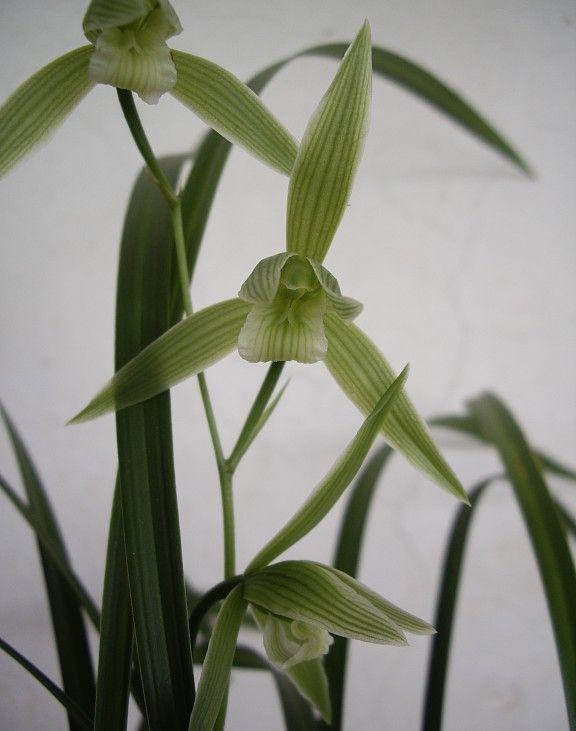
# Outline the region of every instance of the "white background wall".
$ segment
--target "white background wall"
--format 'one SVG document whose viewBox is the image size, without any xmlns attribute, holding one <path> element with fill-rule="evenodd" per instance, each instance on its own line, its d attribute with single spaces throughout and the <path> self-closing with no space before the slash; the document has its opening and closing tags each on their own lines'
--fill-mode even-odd
<svg viewBox="0 0 576 731">
<path fill-rule="evenodd" d="M 574 464 L 576 351 L 574 338 L 576 259 L 574 251 L 576 150 L 574 63 L 576 11 L 572 2 L 557 0 L 418 1 L 200 0 L 176 3 L 185 31 L 173 45 L 215 60 L 244 78 L 273 60 L 311 44 L 351 38 L 366 15 L 371 20 L 374 41 L 420 62 L 458 89 L 518 144 L 538 173 L 533 182 L 435 112 L 386 81 L 375 81 L 371 132 L 351 202 L 327 261 L 346 292 L 366 303 L 360 321 L 397 368 L 412 363 L 409 390 L 423 415 L 460 409 L 466 399 L 489 387 L 503 395 L 536 444 Z M 63 425 L 111 373 L 116 265 L 124 209 L 139 162 L 111 88 L 97 88 L 50 143 L 0 183 L 0 264 L 1 397 L 24 434 L 46 482 L 77 569 L 96 598 L 100 595 L 115 464 L 114 422 L 111 416 L 78 428 Z M 488 495 L 472 535 L 458 617 L 448 690 L 445 730 L 567 729 L 554 645 L 536 568 L 517 508 L 508 489 L 496 486 Z M 292 382 L 280 408 L 239 471 L 236 487 L 240 567 L 306 496 L 360 424 L 360 417 L 319 365 L 287 367 Z M 387 470 L 371 516 L 361 574 L 366 582 L 404 607 L 431 619 L 442 550 L 455 502 L 396 457 Z M 287 181 L 237 150 L 232 155 L 209 223 L 193 295 L 198 307 L 232 295 L 258 259 L 283 249 Z M 220 578 L 222 558 L 217 480 L 195 382 L 174 388 L 175 442 L 185 566 L 195 583 L 205 588 Z M 429 641 L 415 638 L 408 649 L 353 644 L 346 721 L 347 729 L 418 729 Z M 57 669 L 35 547 L 29 531 L 5 501 L 0 512 L 0 633 L 56 679 Z M 1 98 L 43 64 L 84 41 L 80 30 L 84 3 L 71 0 L 4 0 L 0 9 Z M 291 65 L 265 92 L 266 103 L 298 136 L 336 68 L 332 61 L 308 58 Z M 54 702 L 10 660 L 0 656 L 0 727 L 16 730 L 64 728 L 63 714 Z M 265 369 L 231 357 L 208 373 L 226 446 L 231 444 Z M 270 680 L 240 673 L 233 683 L 229 729 L 282 728 Z M 169 97 L 141 112 L 157 153 L 181 151 L 197 141 L 205 128 Z M 440 442 L 466 485 L 497 468 L 495 458 L 488 452 L 440 434 Z M 340 509 L 290 554 L 329 561 Z M 0 438 L 0 470 L 15 483 L 19 480 L 4 434 Z M 576 507 L 572 486 L 554 483 L 566 503 Z"/>
</svg>

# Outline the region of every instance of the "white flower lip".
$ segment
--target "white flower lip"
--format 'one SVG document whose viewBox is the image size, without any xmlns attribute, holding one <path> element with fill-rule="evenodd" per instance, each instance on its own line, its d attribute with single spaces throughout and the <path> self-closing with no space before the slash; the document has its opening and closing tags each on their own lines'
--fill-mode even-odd
<svg viewBox="0 0 576 731">
<path fill-rule="evenodd" d="M 173 88 L 177 80 L 177 72 L 166 39 L 181 31 L 179 20 L 168 2 L 153 3 L 147 2 L 134 9 L 133 13 L 121 18 L 107 15 L 97 1 L 90 6 L 84 25 L 87 36 L 95 46 L 90 62 L 88 71 L 91 81 L 134 91 L 147 103 L 156 104 L 163 94 Z M 118 26 L 112 25 L 114 19 L 128 22 Z"/>
</svg>

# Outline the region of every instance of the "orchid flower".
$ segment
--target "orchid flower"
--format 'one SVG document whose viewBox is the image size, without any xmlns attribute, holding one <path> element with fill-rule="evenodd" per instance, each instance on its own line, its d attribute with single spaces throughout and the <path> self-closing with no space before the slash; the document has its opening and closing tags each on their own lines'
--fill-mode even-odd
<svg viewBox="0 0 576 731">
<path fill-rule="evenodd" d="M 290 173 L 296 152 L 296 142 L 269 112 L 260 100 L 248 87 L 227 71 L 206 59 L 169 48 L 166 41 L 183 30 L 169 0 L 92 0 L 84 17 L 83 30 L 90 44 L 77 48 L 49 63 L 18 88 L 0 109 L 0 178 L 23 157 L 53 132 L 97 83 L 134 91 L 147 103 L 155 104 L 167 91 L 197 114 L 202 120 L 229 140 L 241 146 L 272 167 L 286 174 Z"/>
<path fill-rule="evenodd" d="M 336 278 L 322 266 L 350 196 L 353 178 L 359 162 L 368 124 L 371 90 L 371 50 L 369 25 L 365 23 L 346 53 L 329 88 L 309 122 L 297 154 L 289 184 L 286 251 L 266 258 L 258 263 L 241 288 L 238 297 L 210 306 L 182 320 L 126 364 L 72 421 L 77 423 L 143 401 L 204 370 L 235 349 L 248 361 L 294 360 L 305 363 L 322 360 L 341 388 L 364 413 L 369 413 L 396 375 L 372 341 L 351 322 L 361 311 L 360 303 L 342 295 Z M 388 442 L 442 487 L 466 502 L 466 495 L 462 486 L 435 446 L 427 428 L 404 392 L 381 428 Z"/>
<path fill-rule="evenodd" d="M 243 614 L 249 605 L 263 633 L 264 646 L 269 659 L 273 665 L 287 674 L 299 691 L 313 706 L 326 722 L 330 724 L 331 708 L 328 681 L 322 660 L 332 644 L 332 635 L 374 643 L 402 646 L 407 644 L 405 632 L 427 636 L 436 632 L 431 625 L 394 605 L 355 579 L 332 567 L 309 561 L 284 561 L 246 575 L 241 584 L 234 589 L 222 605 L 209 644 L 189 726 L 190 731 L 212 728 L 218 714 L 228 683 L 235 646 Z"/>
</svg>

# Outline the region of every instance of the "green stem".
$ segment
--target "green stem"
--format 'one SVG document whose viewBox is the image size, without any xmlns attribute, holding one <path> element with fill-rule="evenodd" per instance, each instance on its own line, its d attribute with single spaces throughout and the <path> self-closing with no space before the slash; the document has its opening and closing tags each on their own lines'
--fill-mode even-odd
<svg viewBox="0 0 576 731">
<path fill-rule="evenodd" d="M 117 89 L 118 97 L 126 120 L 134 141 L 155 181 L 171 209 L 176 256 L 184 309 L 187 316 L 193 315 L 193 308 L 190 293 L 190 287 L 180 199 L 171 186 L 152 150 L 140 120 L 131 91 Z M 208 388 L 204 374 L 200 373 L 198 377 L 199 386 L 217 463 L 221 491 L 224 531 L 225 579 L 233 576 L 235 569 L 235 539 L 232 488 L 232 476 L 224 456 Z"/>
<path fill-rule="evenodd" d="M 160 166 L 151 148 L 141 123 L 134 101 L 131 90 L 117 89 L 118 98 L 124 114 L 127 123 L 135 143 L 143 157 L 159 188 L 171 207 L 175 206 L 179 201 Z"/>
<path fill-rule="evenodd" d="M 261 386 L 235 445 L 227 461 L 228 468 L 233 473 L 251 441 L 251 436 L 263 413 L 275 388 L 285 364 L 284 360 L 271 363 L 266 376 Z"/>
<path fill-rule="evenodd" d="M 234 588 L 243 581 L 243 575 L 238 575 L 230 578 L 216 585 L 202 596 L 192 611 L 189 618 L 189 627 L 192 651 L 194 651 L 198 633 L 206 614 L 216 602 L 224 600 Z"/>
</svg>

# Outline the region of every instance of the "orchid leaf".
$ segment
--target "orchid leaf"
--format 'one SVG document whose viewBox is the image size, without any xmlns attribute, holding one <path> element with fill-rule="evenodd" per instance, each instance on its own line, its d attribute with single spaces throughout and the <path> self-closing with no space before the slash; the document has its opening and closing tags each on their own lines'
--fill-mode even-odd
<svg viewBox="0 0 576 731">
<path fill-rule="evenodd" d="M 362 152 L 369 119 L 372 74 L 371 63 L 370 28 L 367 21 L 346 53 L 335 77 L 308 125 L 298 151 L 289 187 L 287 222 L 287 249 L 321 262 L 325 257 L 344 212 Z"/>
<path fill-rule="evenodd" d="M 189 634 L 172 442 L 170 393 L 161 393 L 145 403 L 126 408 L 116 415 L 119 474 L 122 521 L 116 521 L 114 541 L 117 550 L 124 541 L 129 592 L 126 596 L 124 576 L 119 572 L 112 589 L 116 596 L 108 597 L 106 603 L 108 608 L 118 601 L 125 619 L 126 606 L 121 602 L 129 599 L 147 721 L 151 729 L 185 728 L 194 700 L 194 678 Z M 170 208 L 145 169 L 135 184 L 123 229 L 119 266 L 116 309 L 115 366 L 119 369 L 165 332 L 169 325 L 171 273 L 174 255 Z M 163 170 L 172 186 L 179 173 L 183 159 L 179 156 L 164 161 Z M 129 648 L 126 627 L 113 627 L 124 651 Z M 121 558 L 115 549 L 113 561 Z"/>
<path fill-rule="evenodd" d="M 39 543 L 51 561 L 55 564 L 71 590 L 75 595 L 79 604 L 87 614 L 96 629 L 99 629 L 100 614 L 98 609 L 88 592 L 74 572 L 65 556 L 51 534 L 45 527 L 42 522 L 37 519 L 34 513 L 25 502 L 18 495 L 8 482 L 0 474 L 0 488 L 35 534 Z"/>
<path fill-rule="evenodd" d="M 46 586 L 54 636 L 62 677 L 64 691 L 83 708 L 87 715 L 92 716 L 95 696 L 95 685 L 91 654 L 82 609 L 82 603 L 76 590 L 83 589 L 78 581 L 73 588 L 69 582 L 72 570 L 64 572 L 59 568 L 63 564 L 70 565 L 66 548 L 54 513 L 46 491 L 30 455 L 18 431 L 6 412 L 0 406 L 0 414 L 5 423 L 18 465 L 28 502 L 28 509 L 45 540 L 50 543 L 50 550 L 44 548 L 42 540 L 37 536 L 38 549 Z M 75 731 L 78 727 L 76 720 L 69 716 L 70 731 Z M 58 561 L 52 560 L 50 553 L 58 553 Z"/>
<path fill-rule="evenodd" d="M 216 64 L 202 58 L 178 51 L 171 51 L 177 73 L 177 81 L 170 93 L 199 116 L 207 124 L 227 139 L 239 145 L 271 167 L 287 175 L 291 172 L 296 155 L 297 145 L 295 140 L 272 115 L 254 92 L 230 73 Z"/>
<path fill-rule="evenodd" d="M 65 708 L 70 718 L 73 719 L 74 727 L 88 731 L 92 730 L 92 720 L 77 702 L 63 691 L 34 664 L 2 638 L 0 638 L 0 649 L 6 653 L 37 680 Z"/>
<path fill-rule="evenodd" d="M 71 424 L 88 420 L 114 410 L 119 410 L 150 398 L 166 390 L 188 377 L 197 374 L 222 358 L 234 349 L 241 328 L 250 307 L 236 298 L 216 304 L 190 316 L 175 325 L 153 342 L 125 365 L 83 410 L 72 419 Z"/>
<path fill-rule="evenodd" d="M 80 102 L 93 86 L 88 77 L 88 64 L 94 47 L 90 45 L 76 49 L 60 57 L 41 69 L 20 86 L 7 100 L 0 109 L 0 178 L 4 175 L 30 151 L 45 140 L 58 127 Z"/>
<path fill-rule="evenodd" d="M 392 619 L 351 584 L 343 581 L 326 567 L 308 561 L 285 561 L 246 575 L 244 586 L 244 596 L 247 601 L 276 615 L 301 621 L 336 635 L 382 644 L 406 645 L 405 635 Z"/>
<path fill-rule="evenodd" d="M 394 381 L 395 375 L 388 363 L 372 341 L 355 325 L 345 323 L 334 315 L 326 314 L 325 323 L 329 346 L 325 363 L 341 388 L 364 413 L 370 412 L 380 395 Z M 387 440 L 395 449 L 404 454 L 411 463 L 426 474 L 440 486 L 463 501 L 467 500 L 466 493 L 457 478 L 436 447 L 425 424 L 406 395 L 402 392 L 384 423 L 382 430 Z"/>
<path fill-rule="evenodd" d="M 529 535 L 537 562 L 555 637 L 569 723 L 576 727 L 576 572 L 560 516 L 545 480 L 541 465 L 531 449 L 517 422 L 507 408 L 495 395 L 487 393 L 469 403 L 470 412 L 477 420 L 482 433 L 495 445 L 511 483 Z"/>
<path fill-rule="evenodd" d="M 305 503 L 277 534 L 269 541 L 248 566 L 247 572 L 253 571 L 265 566 L 307 534 L 326 516 L 358 472 L 386 417 L 393 407 L 408 376 L 407 366 L 380 398 L 372 411 L 334 466 Z"/>
<path fill-rule="evenodd" d="M 462 576 L 466 548 L 471 526 L 484 492 L 499 476 L 484 479 L 470 490 L 470 506 L 460 506 L 453 520 L 442 563 L 442 575 L 437 595 L 435 618 L 435 624 L 438 634 L 433 638 L 428 666 L 426 693 L 423 714 L 422 731 L 441 731 L 443 710 L 449 658 L 455 620 L 456 607 Z"/>
<path fill-rule="evenodd" d="M 221 606 L 209 643 L 197 692 L 196 699 L 189 722 L 189 731 L 204 731 L 212 729 L 218 717 L 223 700 L 227 691 L 237 638 L 246 605 L 242 595 L 242 586 L 237 586 L 230 593 Z"/>
</svg>

